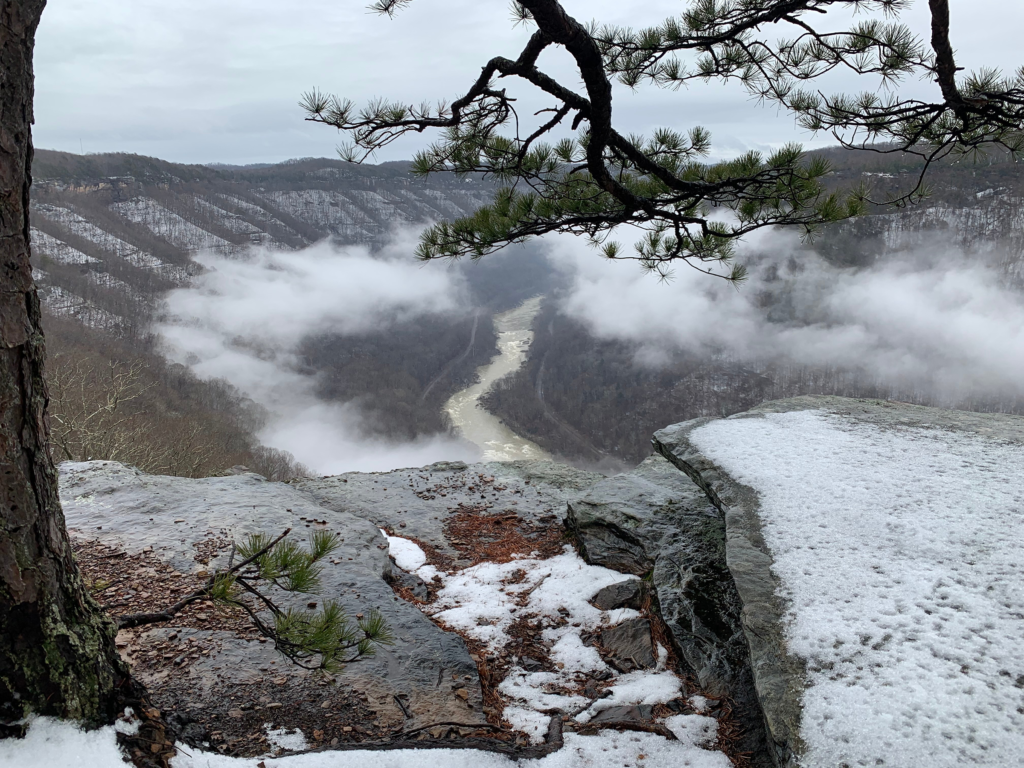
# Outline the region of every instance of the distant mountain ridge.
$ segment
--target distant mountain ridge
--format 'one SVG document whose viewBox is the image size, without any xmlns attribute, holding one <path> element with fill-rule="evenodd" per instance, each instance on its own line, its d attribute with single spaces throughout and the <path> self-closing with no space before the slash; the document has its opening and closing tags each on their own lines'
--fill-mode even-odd
<svg viewBox="0 0 1024 768">
<path fill-rule="evenodd" d="M 201 269 L 193 257 L 203 249 L 238 255 L 253 245 L 296 250 L 327 237 L 340 244 L 382 245 L 395 225 L 465 215 L 488 201 L 494 187 L 489 181 L 444 174 L 415 179 L 402 161 L 367 167 L 330 159 L 301 159 L 265 166 L 183 165 L 130 154 L 78 155 L 38 150 L 32 203 L 33 259 L 43 301 L 50 313 L 80 321 L 96 333 L 133 341 L 146 334 L 155 304 L 164 291 L 184 284 Z M 559 310 L 558 282 L 563 279 L 538 246 L 493 255 L 464 270 L 482 319 L 473 353 L 448 374 L 443 387 L 429 386 L 468 347 L 473 320 L 441 318 L 357 337 L 328 336 L 307 340 L 300 353 L 324 383 L 323 397 L 339 402 L 362 401 L 374 431 L 408 440 L 445 429 L 439 408 L 450 394 L 473 380 L 474 371 L 495 352 L 490 314 L 533 295 L 548 294 L 527 365 L 489 394 L 485 405 L 516 431 L 557 455 L 595 462 L 611 457 L 634 463 L 649 453 L 648 434 L 666 423 L 745 410 L 761 401 L 809 393 L 900 399 L 934 405 L 930 392 L 902 389 L 845 370 L 685 356 L 660 369 L 636 365 L 636 345 L 599 339 Z M 928 177 L 930 196 L 906 208 L 873 207 L 870 215 L 826 228 L 809 247 L 849 275 L 910 251 L 931 259 L 952 250 L 998 271 L 1007 286 L 1024 291 L 1024 175 L 1014 158 L 997 154 L 981 159 L 948 159 L 933 166 Z M 820 150 L 833 164 L 830 186 L 863 185 L 879 201 L 913 187 L 921 168 L 915 156 Z M 779 263 L 776 277 L 758 293 L 758 302 L 771 309 L 772 322 L 801 324 L 791 302 L 803 263 L 797 257 Z M 955 404 L 970 409 L 1024 412 L 1024 399 L 976 397 Z"/>
<path fill-rule="evenodd" d="M 995 152 L 984 156 L 950 157 L 933 165 L 925 177 L 926 198 L 912 205 L 896 208 L 873 204 L 870 215 L 830 226 L 815 243 L 815 250 L 837 266 L 866 266 L 899 251 L 942 244 L 1000 269 L 1009 285 L 1024 291 L 1024 165 L 1007 153 Z M 838 187 L 864 183 L 872 200 L 885 200 L 914 187 L 922 167 L 920 159 L 909 155 L 891 155 L 862 151 L 847 151 L 836 148 L 817 152 L 832 162 L 834 170 L 829 183 Z"/>
<path fill-rule="evenodd" d="M 76 317 L 92 327 L 121 334 L 134 332 L 147 314 L 145 307 L 157 294 L 185 283 L 198 269 L 192 257 L 204 249 L 234 255 L 255 245 L 295 250 L 329 237 L 340 244 L 382 245 L 396 226 L 465 215 L 489 200 L 493 186 L 485 181 L 442 174 L 423 179 L 410 176 L 408 163 L 360 166 L 329 159 L 304 159 L 273 165 L 236 168 L 178 164 L 131 154 L 80 155 L 37 149 L 33 170 L 32 211 L 33 259 L 44 302 L 54 314 Z"/>
</svg>

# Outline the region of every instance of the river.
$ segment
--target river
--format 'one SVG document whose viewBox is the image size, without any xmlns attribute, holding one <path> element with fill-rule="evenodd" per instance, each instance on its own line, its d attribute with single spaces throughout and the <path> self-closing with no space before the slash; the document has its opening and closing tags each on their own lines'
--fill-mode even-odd
<svg viewBox="0 0 1024 768">
<path fill-rule="evenodd" d="M 483 409 L 479 401 L 498 379 L 519 369 L 524 362 L 533 339 L 532 322 L 539 311 L 542 297 L 538 296 L 527 300 L 514 309 L 498 314 L 494 318 L 499 353 L 488 364 L 478 368 L 478 382 L 454 394 L 445 404 L 444 409 L 462 437 L 478 446 L 482 452 L 484 461 L 511 461 L 519 459 L 546 459 L 550 456 L 534 443 L 516 434 L 492 414 Z"/>
</svg>

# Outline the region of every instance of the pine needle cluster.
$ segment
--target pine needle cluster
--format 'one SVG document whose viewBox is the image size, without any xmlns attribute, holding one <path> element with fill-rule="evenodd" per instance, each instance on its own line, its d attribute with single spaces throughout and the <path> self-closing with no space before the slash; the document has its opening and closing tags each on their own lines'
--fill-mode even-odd
<svg viewBox="0 0 1024 768">
<path fill-rule="evenodd" d="M 811 236 L 823 225 L 865 213 L 871 204 L 904 205 L 922 198 L 924 174 L 931 164 L 953 153 L 976 153 L 995 145 L 1015 154 L 1024 151 L 1024 69 L 1007 78 L 990 69 L 960 77 L 950 41 L 949 0 L 927 0 L 932 14 L 931 39 L 926 43 L 898 19 L 909 0 L 687 0 L 681 14 L 639 29 L 578 22 L 555 0 L 515 0 L 511 21 L 536 30 L 515 59 L 495 55 L 463 96 L 451 101 L 413 105 L 378 98 L 360 110 L 353 102 L 313 89 L 300 102 L 309 119 L 345 131 L 350 141 L 339 150 L 343 158 L 359 163 L 408 133 L 436 130 L 440 138 L 415 157 L 414 173 L 484 174 L 501 182 L 493 201 L 470 216 L 437 224 L 423 234 L 418 253 L 421 259 L 480 257 L 510 244 L 556 231 L 585 236 L 610 259 L 630 258 L 665 277 L 670 263 L 680 261 L 733 281 L 743 280 L 744 270 L 733 263 L 736 239 L 765 226 L 792 226 Z M 777 104 L 810 131 L 829 132 L 844 146 L 877 152 L 914 154 L 923 160 L 921 174 L 900 193 L 876 201 L 862 184 L 837 190 L 828 184 L 829 164 L 791 144 L 767 155 L 753 151 L 726 162 L 708 162 L 712 139 L 704 128 L 661 128 L 647 137 L 620 134 L 613 119 L 613 81 L 634 89 L 647 85 L 675 90 L 697 81 L 740 82 L 757 101 Z M 560 81 L 537 66 L 541 52 L 559 46 L 573 58 L 583 88 Z M 837 70 L 872 79 L 872 87 L 859 94 L 825 94 L 816 81 Z M 509 88 L 517 83 L 541 91 L 552 103 L 532 117 L 520 114 Z M 916 75 L 938 84 L 934 102 L 899 96 L 898 84 Z M 624 224 L 644 232 L 630 254 L 609 237 Z M 370 8 L 392 17 L 412 0 L 378 0 Z M 834 11 L 859 13 L 857 20 L 829 30 Z"/>
<path fill-rule="evenodd" d="M 379 646 L 394 644 L 393 634 L 380 612 L 375 609 L 351 619 L 337 601 L 326 600 L 318 610 L 289 606 L 283 608 L 270 596 L 276 592 L 314 594 L 319 590 L 323 559 L 336 550 L 341 542 L 337 534 L 326 531 L 312 531 L 305 548 L 289 538 L 290 529 L 275 538 L 265 533 L 250 534 L 243 542 L 234 546 L 226 567 L 215 570 L 205 585 L 163 612 L 119 617 L 118 625 L 122 628 L 170 620 L 192 601 L 207 600 L 244 611 L 262 634 L 274 642 L 276 649 L 302 668 L 338 673 L 348 664 L 373 655 Z"/>
</svg>

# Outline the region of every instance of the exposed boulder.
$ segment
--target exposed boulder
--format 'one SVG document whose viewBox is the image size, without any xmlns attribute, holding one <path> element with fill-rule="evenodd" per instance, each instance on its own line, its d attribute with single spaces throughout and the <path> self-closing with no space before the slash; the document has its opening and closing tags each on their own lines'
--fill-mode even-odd
<svg viewBox="0 0 1024 768">
<path fill-rule="evenodd" d="M 629 579 L 601 589 L 590 602 L 600 610 L 614 610 L 620 608 L 640 609 L 642 599 L 642 581 L 635 579 Z"/>
<path fill-rule="evenodd" d="M 396 586 L 400 589 L 405 590 L 416 599 L 425 601 L 429 598 L 429 594 L 426 583 L 417 575 L 405 571 L 393 564 L 391 572 L 390 580 L 393 586 Z"/>
<path fill-rule="evenodd" d="M 653 707 L 649 705 L 630 705 L 610 707 L 599 712 L 589 721 L 588 725 L 628 725 L 649 722 L 653 719 Z"/>
<path fill-rule="evenodd" d="M 746 667 L 744 678 L 755 690 L 754 699 L 764 718 L 766 729 L 765 747 L 776 765 L 791 765 L 798 745 L 803 668 L 799 661 L 786 654 L 781 622 L 784 607 L 778 597 L 778 582 L 771 570 L 771 559 L 765 546 L 756 514 L 757 498 L 753 490 L 730 481 L 688 443 L 687 434 L 713 419 L 703 418 L 668 427 L 655 433 L 653 443 L 657 451 L 693 481 L 693 486 L 719 513 L 713 537 L 721 553 L 700 583 L 694 583 L 689 591 L 694 611 L 714 622 L 728 615 L 728 629 L 740 631 L 732 635 L 729 645 L 740 650 L 739 656 Z"/>
<path fill-rule="evenodd" d="M 640 669 L 653 669 L 657 664 L 653 645 L 650 620 L 641 618 L 635 618 L 621 622 L 600 632 L 600 640 L 602 648 L 606 653 L 608 662 L 620 672 L 630 672 Z"/>
</svg>

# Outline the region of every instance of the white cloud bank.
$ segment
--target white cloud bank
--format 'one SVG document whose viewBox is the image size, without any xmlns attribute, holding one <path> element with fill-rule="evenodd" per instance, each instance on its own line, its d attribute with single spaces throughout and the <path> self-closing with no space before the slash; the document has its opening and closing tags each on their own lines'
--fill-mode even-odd
<svg viewBox="0 0 1024 768">
<path fill-rule="evenodd" d="M 325 242 L 297 252 L 256 249 L 239 259 L 207 253 L 196 258 L 207 270 L 188 287 L 173 291 L 167 295 L 163 321 L 156 327 L 170 358 L 188 365 L 201 379 L 225 379 L 269 411 L 270 419 L 259 437 L 265 444 L 288 451 L 313 471 L 328 474 L 350 471 L 375 471 L 426 464 L 437 460 L 474 459 L 473 448 L 444 434 L 398 445 L 370 435 L 358 407 L 350 403 L 325 402 L 316 395 L 317 378 L 299 372 L 295 352 L 303 338 L 316 333 L 357 334 L 385 329 L 422 316 L 459 312 L 465 303 L 466 288 L 456 271 L 424 267 L 410 258 L 414 233 L 399 232 L 390 246 L 374 256 L 363 246 L 335 247 Z"/>
<path fill-rule="evenodd" d="M 842 367 L 894 386 L 913 387 L 947 399 L 971 394 L 1024 394 L 1024 297 L 1006 286 L 998 269 L 943 245 L 890 255 L 873 267 L 854 270 L 833 267 L 802 245 L 793 233 L 762 231 L 741 245 L 740 260 L 751 265 L 750 279 L 738 288 L 682 265 L 667 284 L 643 273 L 634 263 L 608 262 L 577 240 L 566 238 L 548 240 L 550 259 L 572 275 L 572 287 L 563 298 L 561 311 L 585 324 L 598 338 L 620 340 L 638 345 L 638 361 L 655 366 L 679 352 L 718 353 L 743 362 L 783 361 L 799 365 Z"/>
</svg>

